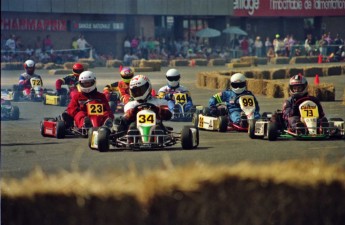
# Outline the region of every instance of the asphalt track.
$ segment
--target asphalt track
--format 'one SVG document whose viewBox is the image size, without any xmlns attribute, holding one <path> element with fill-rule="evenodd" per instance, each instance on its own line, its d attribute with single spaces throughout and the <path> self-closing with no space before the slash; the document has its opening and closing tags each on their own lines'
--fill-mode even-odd
<svg viewBox="0 0 345 225">
<path fill-rule="evenodd" d="M 87 139 L 79 138 L 58 139 L 41 137 L 39 129 L 40 121 L 45 117 L 53 117 L 59 115 L 64 109 L 64 107 L 43 105 L 42 103 L 22 102 L 16 102 L 20 109 L 20 119 L 16 121 L 1 121 L 1 177 L 8 177 L 19 178 L 27 176 L 33 169 L 38 167 L 48 174 L 63 171 L 81 171 L 90 170 L 97 174 L 109 171 L 126 171 L 135 169 L 139 171 L 161 168 L 168 157 L 174 166 L 198 162 L 216 165 L 222 164 L 231 165 L 244 161 L 256 163 L 266 163 L 272 161 L 281 161 L 294 159 L 303 160 L 313 159 L 318 160 L 325 160 L 331 163 L 339 163 L 345 166 L 345 140 L 308 141 L 286 140 L 280 140 L 273 142 L 266 140 L 253 140 L 249 138 L 247 133 L 230 132 L 224 133 L 205 131 L 200 131 L 200 146 L 194 150 L 182 150 L 181 145 L 178 144 L 169 149 L 150 151 L 115 150 L 105 153 L 90 150 L 87 145 Z M 206 105 L 210 96 L 214 94 L 217 90 L 200 89 L 195 86 L 195 76 L 198 71 L 215 71 L 226 70 L 226 67 L 179 67 L 182 77 L 181 83 L 190 89 L 195 105 Z M 345 106 L 340 104 L 345 84 L 345 75 L 340 76 L 321 77 L 319 82 L 331 82 L 335 84 L 336 90 L 336 102 L 322 102 L 328 118 L 333 117 L 345 118 Z M 97 74 L 97 86 L 100 91 L 106 84 L 118 79 L 117 69 L 96 68 L 92 70 Z M 272 112 L 282 107 L 283 99 L 275 99 L 257 95 L 262 112 Z M 19 74 L 23 71 L 5 71 L 1 70 L 1 88 L 9 88 L 17 82 Z M 170 68 L 164 67 L 161 72 L 142 73 L 149 75 L 156 90 L 165 84 L 164 73 Z M 47 70 L 37 70 L 37 74 L 41 74 L 46 88 L 53 88 L 56 79 L 61 75 L 49 75 Z M 168 122 L 175 130 L 179 130 L 184 125 L 191 125 L 191 123 L 175 122 Z M 309 82 L 313 82 L 313 78 L 308 78 Z"/>
</svg>

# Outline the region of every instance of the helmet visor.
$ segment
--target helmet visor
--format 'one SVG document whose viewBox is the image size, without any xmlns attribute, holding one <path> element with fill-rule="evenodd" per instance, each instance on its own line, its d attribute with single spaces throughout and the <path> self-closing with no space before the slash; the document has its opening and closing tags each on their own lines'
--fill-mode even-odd
<svg viewBox="0 0 345 225">
<path fill-rule="evenodd" d="M 241 82 L 239 83 L 231 83 L 231 86 L 234 88 L 244 88 L 246 86 L 246 82 Z"/>
<path fill-rule="evenodd" d="M 168 77 L 169 76 L 166 77 L 168 81 L 178 81 L 180 79 L 180 75 L 176 76 Z"/>
<path fill-rule="evenodd" d="M 134 96 L 134 98 L 143 96 L 145 93 L 149 88 L 150 85 L 147 81 L 147 83 L 139 87 L 134 87 L 130 89 L 130 91 L 133 98 Z"/>
<path fill-rule="evenodd" d="M 297 85 L 292 85 L 291 87 L 291 91 L 295 93 L 302 92 L 304 90 L 305 86 L 304 84 L 299 84 Z"/>
<path fill-rule="evenodd" d="M 91 80 L 84 80 L 86 81 L 81 81 L 80 84 L 81 87 L 87 88 L 93 86 L 95 83 L 95 81 Z"/>
</svg>

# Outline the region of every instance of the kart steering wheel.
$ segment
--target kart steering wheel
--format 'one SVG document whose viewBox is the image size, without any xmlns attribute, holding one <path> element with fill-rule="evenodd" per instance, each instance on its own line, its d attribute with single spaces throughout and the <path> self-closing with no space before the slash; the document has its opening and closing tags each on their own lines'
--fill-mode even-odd
<svg viewBox="0 0 345 225">
<path fill-rule="evenodd" d="M 134 111 L 138 111 L 139 109 L 146 108 L 152 109 L 153 108 L 158 108 L 157 106 L 151 103 L 146 102 L 144 103 L 140 103 L 140 104 L 135 106 L 133 109 Z"/>
</svg>

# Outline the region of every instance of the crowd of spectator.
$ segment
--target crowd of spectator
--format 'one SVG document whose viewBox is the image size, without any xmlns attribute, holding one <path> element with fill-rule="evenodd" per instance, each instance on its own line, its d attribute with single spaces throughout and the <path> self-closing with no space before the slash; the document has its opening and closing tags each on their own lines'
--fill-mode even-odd
<svg viewBox="0 0 345 225">
<path fill-rule="evenodd" d="M 192 37 L 191 39 L 167 40 L 165 38 L 127 37 L 123 43 L 123 61 L 124 65 L 130 66 L 133 59 L 158 59 L 169 60 L 178 58 L 182 59 L 201 58 L 209 59 L 212 58 L 222 58 L 228 61 L 233 58 L 238 58 L 242 56 L 248 56 L 267 57 L 270 62 L 270 58 L 285 56 L 285 57 L 321 55 L 330 59 L 330 61 L 343 61 L 345 57 L 344 45 L 344 41 L 338 34 L 332 37 L 330 33 L 325 33 L 320 38 L 314 37 L 309 33 L 305 40 L 295 40 L 292 34 L 287 35 L 283 38 L 277 33 L 273 38 L 269 37 L 262 38 L 257 35 L 255 39 L 250 36 L 235 36 L 224 45 L 210 45 L 207 39 Z M 20 38 L 13 35 L 7 38 L 1 35 L 1 62 L 24 61 L 29 58 L 37 62 L 53 62 L 60 64 L 67 62 L 76 61 L 80 58 L 88 58 L 93 47 L 86 41 L 83 35 L 72 39 L 71 49 L 61 50 L 54 49 L 54 44 L 49 34 L 42 40 L 39 35 L 33 44 L 23 45 Z M 105 60 L 114 58 L 110 55 L 98 55 L 93 48 L 93 58 L 101 58 Z"/>
</svg>

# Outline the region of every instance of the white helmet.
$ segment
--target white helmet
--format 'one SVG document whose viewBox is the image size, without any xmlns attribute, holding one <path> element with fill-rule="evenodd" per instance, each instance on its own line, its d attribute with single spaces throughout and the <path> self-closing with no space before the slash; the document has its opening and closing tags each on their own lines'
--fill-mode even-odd
<svg viewBox="0 0 345 225">
<path fill-rule="evenodd" d="M 180 72 L 178 70 L 174 69 L 169 69 L 166 74 L 166 76 L 168 83 L 169 86 L 175 88 L 173 87 L 177 87 L 179 84 L 180 76 Z"/>
<path fill-rule="evenodd" d="M 243 74 L 239 73 L 236 73 L 232 75 L 230 79 L 230 84 L 232 91 L 233 91 L 237 94 L 241 94 L 242 92 L 246 90 L 246 78 Z"/>
<path fill-rule="evenodd" d="M 96 86 L 96 77 L 94 73 L 90 71 L 85 71 L 81 73 L 79 77 L 79 81 L 80 87 L 82 92 L 86 93 L 90 93 L 91 91 L 95 90 Z"/>
<path fill-rule="evenodd" d="M 35 69 L 35 63 L 34 61 L 30 59 L 31 60 L 26 60 L 24 63 L 24 69 L 26 70 L 27 74 L 33 75 L 32 74 L 34 73 Z"/>
<path fill-rule="evenodd" d="M 129 86 L 131 96 L 136 100 L 146 100 L 151 94 L 152 87 L 150 81 L 148 77 L 144 75 L 135 75 L 131 80 Z"/>
</svg>

